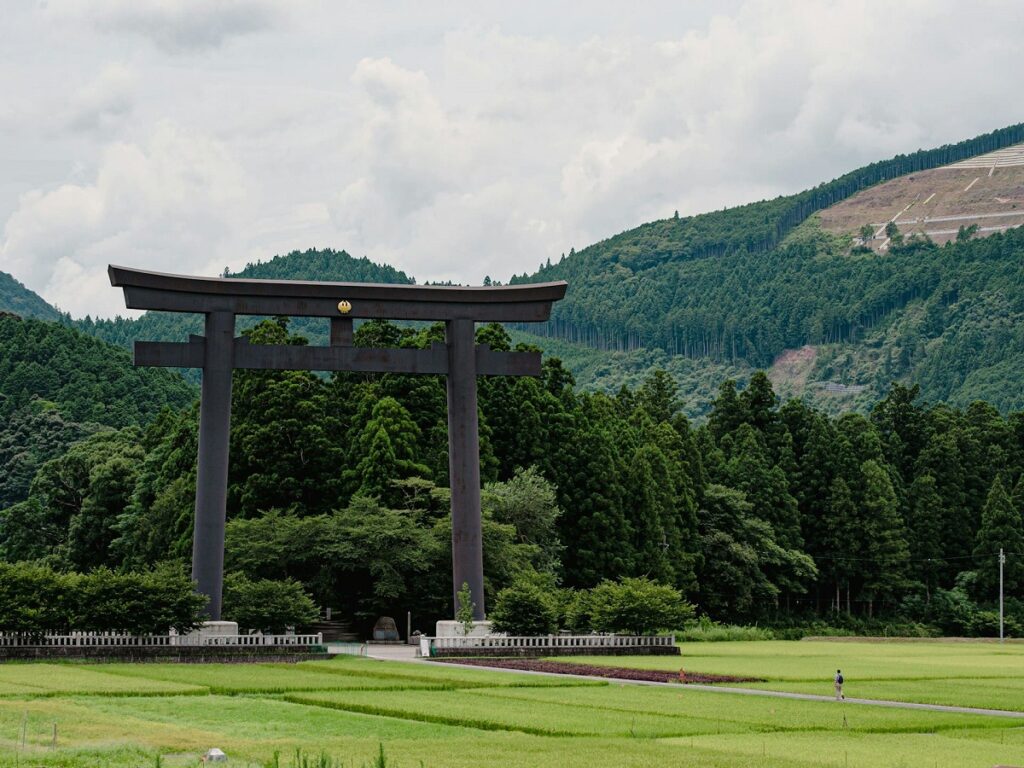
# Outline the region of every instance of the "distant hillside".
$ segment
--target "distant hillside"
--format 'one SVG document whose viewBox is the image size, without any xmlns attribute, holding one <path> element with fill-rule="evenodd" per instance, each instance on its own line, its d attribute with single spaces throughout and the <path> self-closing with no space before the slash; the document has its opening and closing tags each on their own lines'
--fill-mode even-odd
<svg viewBox="0 0 1024 768">
<path fill-rule="evenodd" d="M 35 401 L 45 401 L 69 420 L 121 427 L 145 423 L 166 406 L 182 407 L 190 403 L 195 395 L 195 390 L 175 374 L 163 370 L 133 367 L 130 353 L 60 324 L 1 316 L 0 325 L 0 418 L 6 418 L 15 411 Z"/>
<path fill-rule="evenodd" d="M 692 217 L 656 221 L 602 241 L 528 276 L 513 276 L 512 283 L 566 280 L 571 285 L 565 299 L 557 304 L 551 320 L 542 333 L 604 349 L 623 350 L 654 346 L 673 354 L 729 360 L 744 359 L 756 365 L 766 365 L 785 348 L 809 343 L 820 325 L 821 341 L 843 332 L 833 324 L 856 323 L 857 318 L 833 317 L 811 293 L 773 318 L 761 317 L 767 306 L 746 307 L 746 293 L 757 288 L 764 256 L 781 246 L 787 235 L 814 213 L 831 206 L 872 185 L 913 172 L 937 167 L 1024 141 L 1024 123 L 969 140 L 874 163 L 802 193 Z M 789 333 L 781 326 L 805 325 L 805 330 Z M 727 302 L 709 301 L 708 289 Z"/>
<path fill-rule="evenodd" d="M 101 429 L 140 426 L 148 423 L 166 406 L 180 408 L 191 404 L 197 393 L 173 371 L 134 368 L 128 352 L 60 324 L 0 315 L 0 504 L 0 508 L 24 498 L 36 469 L 45 461 L 61 454 L 73 443 Z"/>
<path fill-rule="evenodd" d="M 1005 363 L 1013 348 L 998 330 L 1014 321 L 1017 303 L 1024 297 L 1024 281 L 1016 274 L 1022 259 L 1019 230 L 996 228 L 980 234 L 998 234 L 984 243 L 953 242 L 941 249 L 922 237 L 893 244 L 881 259 L 866 248 L 856 248 L 849 227 L 833 227 L 833 211 L 868 195 L 885 200 L 888 187 L 937 172 L 929 170 L 1009 147 L 999 155 L 1004 165 L 1024 138 L 1024 125 L 1016 125 L 975 139 L 874 164 L 800 194 L 691 217 L 655 221 L 573 253 L 529 276 L 513 277 L 515 283 L 565 279 L 571 287 L 548 324 L 528 329 L 533 334 L 616 354 L 617 376 L 636 379 L 651 351 L 701 362 L 705 365 L 769 368 L 780 393 L 807 397 L 828 410 L 863 409 L 882 396 L 890 380 L 921 381 L 926 397 L 963 402 L 983 394 L 1004 408 L 1016 405 L 1017 379 Z M 1017 182 L 1001 164 L 995 172 L 1010 196 Z M 993 177 L 983 174 L 975 186 L 993 198 Z M 609 383 L 612 377 L 602 375 L 580 384 Z M 685 371 L 677 376 L 684 388 L 694 380 Z M 963 167 L 947 173 L 980 172 Z M 790 353 L 805 348 L 810 352 L 794 357 Z M 923 312 L 927 322 L 911 321 Z M 992 163 L 984 158 L 963 164 Z"/>
<path fill-rule="evenodd" d="M 12 276 L 0 270 L 0 312 L 6 312 L 15 314 L 21 317 L 34 319 L 56 321 L 60 319 L 60 313 L 37 294 L 27 288 Z"/>
<path fill-rule="evenodd" d="M 389 266 L 377 264 L 364 257 L 356 259 L 343 251 L 310 249 L 304 252 L 294 251 L 286 255 L 278 255 L 268 261 L 249 264 L 237 273 L 226 273 L 226 277 L 258 279 L 278 279 L 411 284 L 416 281 L 404 273 Z M 123 318 L 73 321 L 76 327 L 92 335 L 114 344 L 130 347 L 136 339 L 184 341 L 189 334 L 203 334 L 202 318 L 198 315 L 160 312 L 149 312 L 137 319 Z M 328 333 L 328 325 L 325 319 L 303 318 L 295 321 L 291 327 L 293 332 L 304 335 L 315 343 L 325 343 Z M 239 319 L 238 330 L 255 324 L 256 318 Z"/>
</svg>

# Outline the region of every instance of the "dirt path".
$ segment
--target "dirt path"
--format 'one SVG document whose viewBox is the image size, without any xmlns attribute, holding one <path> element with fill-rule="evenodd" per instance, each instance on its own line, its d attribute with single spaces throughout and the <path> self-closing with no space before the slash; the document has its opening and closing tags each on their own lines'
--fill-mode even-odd
<svg viewBox="0 0 1024 768">
<path fill-rule="evenodd" d="M 768 697 L 798 700 L 888 707 L 893 708 L 994 716 L 1024 720 L 1024 712 L 1018 712 L 1003 710 L 871 699 L 847 698 L 842 702 L 837 702 L 833 696 L 743 688 L 719 685 L 685 684 L 612 678 L 603 678 L 619 684 L 671 687 L 681 690 L 697 690 L 725 694 Z M 587 679 L 594 680 L 593 676 L 582 674 L 563 674 L 498 667 L 479 664 L 473 668 L 510 673 L 568 677 L 576 679 Z M 430 661 L 423 663 L 444 664 L 444 661 Z M 451 666 L 465 666 L 452 663 Z"/>
</svg>

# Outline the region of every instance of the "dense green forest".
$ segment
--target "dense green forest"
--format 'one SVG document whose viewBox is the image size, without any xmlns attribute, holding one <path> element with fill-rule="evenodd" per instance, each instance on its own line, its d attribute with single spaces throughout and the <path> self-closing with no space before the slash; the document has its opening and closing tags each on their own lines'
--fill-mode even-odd
<svg viewBox="0 0 1024 768">
<path fill-rule="evenodd" d="M 868 416 L 848 414 L 835 419 L 796 400 L 780 404 L 764 374 L 756 373 L 741 391 L 730 380 L 722 384 L 707 421 L 697 427 L 679 412 L 679 389 L 662 371 L 613 396 L 581 392 L 558 358 L 547 358 L 541 379 L 482 378 L 480 392 L 486 588 L 490 595 L 520 579 L 538 579 L 572 588 L 588 588 L 607 578 L 645 576 L 676 587 L 714 619 L 784 624 L 817 620 L 864 629 L 886 622 L 915 623 L 958 635 L 992 632 L 997 549 L 1006 548 L 1010 630 L 1022 631 L 1024 577 L 1024 413 L 1006 417 L 982 402 L 963 410 L 920 402 L 917 391 L 896 385 Z M 452 614 L 445 388 L 439 377 L 240 371 L 235 376 L 228 505 L 227 568 L 249 579 L 296 577 L 321 605 L 330 605 L 364 624 L 379 615 L 416 609 L 419 623 Z M 0 556 L 9 561 L 33 560 L 59 569 L 136 568 L 186 559 L 190 550 L 197 414 L 192 408 L 168 408 L 144 430 L 134 426 L 90 435 L 38 469 L 28 498 L 0 512 Z M 442 326 L 412 328 L 371 321 L 357 329 L 356 344 L 422 347 L 442 337 Z M 262 322 L 248 332 L 253 343 L 300 343 L 283 319 Z M 478 341 L 506 350 L 512 341 L 500 325 L 478 328 Z"/>
<path fill-rule="evenodd" d="M 173 372 L 133 367 L 129 353 L 60 324 L 0 315 L 0 507 L 24 499 L 36 470 L 48 460 L 63 454 L 72 444 L 98 431 L 139 426 L 151 422 L 167 405 L 178 409 L 192 403 L 196 391 Z"/>
<path fill-rule="evenodd" d="M 55 321 L 60 319 L 60 313 L 38 295 L 27 288 L 12 276 L 0 270 L 0 313 L 9 313 L 28 318 Z"/>
</svg>

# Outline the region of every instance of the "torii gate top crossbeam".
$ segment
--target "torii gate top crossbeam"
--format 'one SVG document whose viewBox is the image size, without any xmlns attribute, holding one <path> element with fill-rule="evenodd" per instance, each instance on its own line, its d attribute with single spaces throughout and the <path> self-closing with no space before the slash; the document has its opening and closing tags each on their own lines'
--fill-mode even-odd
<svg viewBox="0 0 1024 768">
<path fill-rule="evenodd" d="M 108 270 L 112 286 L 123 288 L 127 308 L 198 313 L 227 312 L 237 315 L 279 315 L 335 318 L 339 316 L 339 301 L 350 305 L 344 316 L 354 318 L 383 318 L 399 320 L 441 320 L 468 319 L 480 322 L 542 322 L 549 319 L 553 302 L 562 299 L 568 286 L 565 282 L 483 287 L 396 285 L 198 277 L 145 271 L 111 265 Z"/>
</svg>

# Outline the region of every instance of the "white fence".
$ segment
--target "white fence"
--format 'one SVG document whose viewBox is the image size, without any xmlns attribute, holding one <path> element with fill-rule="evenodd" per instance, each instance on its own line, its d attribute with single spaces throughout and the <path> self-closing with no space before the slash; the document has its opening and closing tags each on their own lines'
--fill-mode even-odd
<svg viewBox="0 0 1024 768">
<path fill-rule="evenodd" d="M 40 634 L 0 633 L 0 647 L 131 647 L 150 648 L 154 647 L 241 646 L 245 647 L 266 646 L 314 646 L 323 644 L 322 634 L 247 635 L 223 634 L 204 636 L 198 633 L 179 635 L 131 635 L 115 633 L 82 633 L 56 634 Z"/>
<path fill-rule="evenodd" d="M 675 634 L 651 636 L 587 635 L 510 636 L 494 635 L 484 636 L 420 637 L 420 654 L 425 657 L 433 655 L 432 650 L 486 650 L 498 649 L 577 650 L 585 654 L 587 650 L 600 649 L 624 650 L 640 648 L 675 647 Z"/>
</svg>

